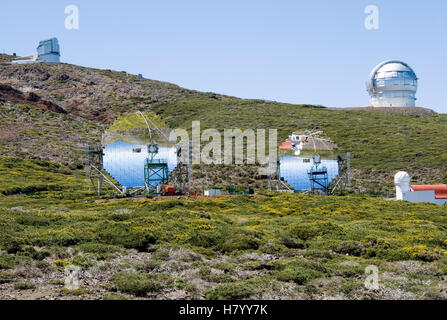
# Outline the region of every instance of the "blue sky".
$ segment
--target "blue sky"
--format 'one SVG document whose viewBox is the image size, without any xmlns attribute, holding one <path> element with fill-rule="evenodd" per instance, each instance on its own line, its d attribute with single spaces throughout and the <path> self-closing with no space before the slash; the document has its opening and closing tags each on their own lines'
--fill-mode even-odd
<svg viewBox="0 0 447 320">
<path fill-rule="evenodd" d="M 55 36 L 59 38 L 63 62 L 106 69 L 123 70 L 136 74 L 141 73 L 147 78 L 175 83 L 187 88 L 221 93 L 244 98 L 266 99 L 284 102 L 318 104 L 331 107 L 351 107 L 368 105 L 370 100 L 364 85 L 370 70 L 381 61 L 389 59 L 403 60 L 412 66 L 420 79 L 417 105 L 430 108 L 447 114 L 447 91 L 444 79 L 447 72 L 447 22 L 447 0 L 412 1 L 396 0 L 315 0 L 311 1 L 213 0 L 114 1 L 94 0 L 41 0 L 24 2 L 2 1 L 0 8 L 0 51 L 22 55 L 34 53 L 39 40 Z M 77 5 L 80 11 L 80 30 L 65 30 L 65 7 L 72 4 Z M 379 6 L 380 30 L 367 30 L 364 26 L 366 5 Z"/>
</svg>

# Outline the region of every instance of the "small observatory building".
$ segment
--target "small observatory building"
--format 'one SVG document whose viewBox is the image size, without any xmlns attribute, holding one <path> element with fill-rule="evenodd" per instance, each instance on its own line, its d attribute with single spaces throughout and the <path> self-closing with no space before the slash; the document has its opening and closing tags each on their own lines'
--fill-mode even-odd
<svg viewBox="0 0 447 320">
<path fill-rule="evenodd" d="M 418 78 L 412 68 L 404 62 L 393 60 L 385 61 L 376 66 L 371 72 L 367 84 L 367 90 L 371 98 L 371 105 L 375 107 L 414 107 L 415 105 L 418 82 Z"/>
</svg>

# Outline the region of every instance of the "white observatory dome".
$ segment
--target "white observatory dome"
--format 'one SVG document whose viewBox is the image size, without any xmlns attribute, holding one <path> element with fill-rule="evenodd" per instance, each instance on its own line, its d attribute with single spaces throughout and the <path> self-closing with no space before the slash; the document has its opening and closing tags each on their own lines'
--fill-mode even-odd
<svg viewBox="0 0 447 320">
<path fill-rule="evenodd" d="M 377 107 L 414 107 L 415 105 L 417 86 L 417 82 L 418 78 L 412 68 L 404 62 L 390 60 L 381 63 L 372 70 L 367 85 L 367 90 L 371 97 L 371 105 Z"/>
<path fill-rule="evenodd" d="M 394 183 L 397 185 L 405 184 L 409 184 L 410 182 L 410 177 L 408 173 L 403 171 L 400 171 L 395 175 L 394 179 Z"/>
</svg>

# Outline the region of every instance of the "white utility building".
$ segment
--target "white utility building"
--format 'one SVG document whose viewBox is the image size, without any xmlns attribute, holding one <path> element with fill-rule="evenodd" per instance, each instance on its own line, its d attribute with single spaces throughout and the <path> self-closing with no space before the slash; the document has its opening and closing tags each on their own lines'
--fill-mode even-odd
<svg viewBox="0 0 447 320">
<path fill-rule="evenodd" d="M 205 190 L 204 193 L 205 196 L 220 196 L 221 194 L 221 190 L 217 189 L 212 189 L 208 190 Z"/>
<path fill-rule="evenodd" d="M 418 78 L 412 68 L 407 64 L 403 62 L 394 60 L 390 60 L 381 63 L 374 68 L 370 74 L 367 84 L 367 90 L 371 97 L 371 105 L 375 107 L 414 107 L 415 105 L 418 82 Z"/>
<path fill-rule="evenodd" d="M 411 178 L 407 172 L 400 171 L 395 175 L 394 180 L 396 188 L 396 200 L 400 200 L 412 202 L 426 202 L 435 203 L 441 205 L 447 204 L 447 185 L 439 184 L 441 185 L 410 185 Z"/>
</svg>

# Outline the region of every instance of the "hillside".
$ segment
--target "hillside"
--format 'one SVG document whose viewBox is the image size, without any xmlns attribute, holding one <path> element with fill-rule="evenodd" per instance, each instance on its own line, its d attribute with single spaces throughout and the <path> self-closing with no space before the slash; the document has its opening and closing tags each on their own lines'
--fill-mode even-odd
<svg viewBox="0 0 447 320">
<path fill-rule="evenodd" d="M 124 72 L 105 70 L 100 70 L 65 64 L 48 64 L 42 63 L 31 65 L 11 65 L 3 62 L 0 66 L 0 80 L 2 84 L 6 84 L 25 93 L 32 92 L 38 95 L 43 99 L 55 103 L 71 114 L 80 116 L 93 121 L 110 124 L 119 114 L 147 108 L 156 103 L 187 99 L 187 98 L 203 94 L 193 91 L 184 89 L 172 84 L 145 79 L 140 79 L 134 75 L 129 75 Z"/>
<path fill-rule="evenodd" d="M 21 104 L 5 102 L 0 102 L 0 155 L 27 159 L 48 160 L 73 168 L 81 168 L 85 160 L 81 158 L 85 142 L 96 143 L 100 142 L 103 129 L 102 123 L 89 121 L 78 116 L 57 112 L 50 111 L 45 108 L 31 104 Z"/>
<path fill-rule="evenodd" d="M 337 151 L 342 154 L 348 151 L 352 152 L 352 165 L 359 190 L 363 187 L 380 189 L 384 183 L 391 187 L 392 177 L 396 171 L 404 169 L 410 171 L 415 179 L 421 183 L 433 181 L 446 181 L 445 171 L 447 157 L 444 151 L 447 145 L 444 135 L 447 131 L 447 114 L 419 115 L 395 114 L 360 111 L 330 109 L 319 107 L 247 100 L 215 101 L 205 98 L 193 98 L 187 100 L 156 105 L 152 108 L 172 127 L 188 127 L 193 119 L 201 119 L 201 128 L 226 128 L 230 127 L 251 128 L 278 128 L 280 140 L 284 139 L 294 130 L 308 128 L 321 131 L 340 147 Z"/>
<path fill-rule="evenodd" d="M 32 108 L 28 116 L 24 115 L 23 106 L 17 107 L 17 100 L 5 97 L 1 103 L 3 114 L 14 120 L 13 129 L 4 116 L 0 130 L 2 155 L 35 158 L 43 160 L 60 161 L 63 157 L 65 162 L 80 164 L 80 154 L 71 146 L 82 147 L 80 140 L 94 142 L 101 141 L 100 133 L 107 129 L 120 115 L 138 110 L 157 113 L 170 128 L 190 128 L 192 120 L 200 120 L 202 128 L 278 128 L 280 142 L 294 130 L 309 129 L 322 130 L 339 148 L 336 153 L 351 152 L 355 189 L 361 191 L 392 191 L 392 176 L 396 170 L 407 169 L 418 183 L 445 182 L 446 156 L 447 141 L 443 137 L 447 130 L 447 115 L 418 110 L 418 114 L 379 112 L 368 109 L 334 109 L 305 105 L 294 105 L 256 100 L 244 100 L 216 94 L 187 90 L 171 84 L 145 79 L 119 72 L 93 69 L 64 64 L 43 64 L 13 66 L 3 62 L 0 66 L 0 83 L 15 90 L 15 95 L 22 95 L 24 99 L 31 94 L 56 109 L 67 113 L 64 117 L 67 130 L 61 130 L 61 116 L 49 111 L 41 111 L 45 120 L 41 122 L 31 121 L 37 111 Z M 206 175 L 205 184 L 221 183 L 206 167 L 199 176 Z M 48 152 L 48 141 L 53 141 L 62 152 Z M 255 177 L 246 171 L 245 183 L 256 185 Z M 33 144 L 39 147 L 31 154 L 26 153 Z M 48 140 L 46 135 L 35 134 L 41 130 L 53 136 Z M 79 135 L 69 133 L 78 129 Z M 44 123 L 54 128 L 43 128 Z M 30 101 L 18 102 L 34 105 Z M 90 120 L 81 125 L 82 119 Z M 236 176 L 229 182 L 234 183 Z M 215 168 L 216 173 L 222 169 Z M 256 168 L 248 171 L 256 172 Z"/>
<path fill-rule="evenodd" d="M 83 143 L 99 143 L 106 129 L 120 135 L 128 122 L 137 123 L 134 130 L 144 126 L 139 118 L 127 113 L 138 110 L 145 112 L 160 124 L 189 129 L 193 120 L 200 120 L 202 128 L 278 128 L 281 141 L 292 131 L 306 129 L 320 130 L 338 146 L 338 153 L 351 152 L 356 191 L 391 191 L 394 171 L 407 169 L 417 182 L 445 182 L 447 115 L 386 113 L 366 110 L 335 110 L 322 107 L 240 99 L 216 94 L 191 91 L 169 84 L 113 72 L 62 64 L 17 66 L 7 64 L 8 56 L 0 56 L 0 299 L 446 299 L 447 259 L 447 212 L 445 206 L 386 201 L 363 194 L 334 197 L 271 193 L 265 190 L 266 180 L 256 180 L 256 166 L 194 166 L 195 183 L 203 186 L 236 184 L 256 187 L 256 194 L 251 196 L 198 197 L 121 199 L 104 194 L 99 198 L 86 186 L 83 168 Z M 81 268 L 81 287 L 76 290 L 64 289 L 64 270 L 68 265 Z M 369 290 L 364 287 L 365 268 L 373 264 L 380 269 L 380 290 Z"/>
</svg>

